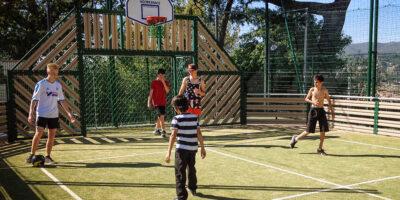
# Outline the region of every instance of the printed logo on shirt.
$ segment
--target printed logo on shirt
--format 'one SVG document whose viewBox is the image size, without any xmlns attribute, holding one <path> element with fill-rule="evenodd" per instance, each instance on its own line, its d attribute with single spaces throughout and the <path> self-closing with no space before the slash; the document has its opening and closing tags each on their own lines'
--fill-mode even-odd
<svg viewBox="0 0 400 200">
<path fill-rule="evenodd" d="M 48 88 L 46 88 L 46 92 L 47 96 L 53 96 L 57 97 L 58 95 L 58 93 L 54 91 L 52 91 Z"/>
</svg>

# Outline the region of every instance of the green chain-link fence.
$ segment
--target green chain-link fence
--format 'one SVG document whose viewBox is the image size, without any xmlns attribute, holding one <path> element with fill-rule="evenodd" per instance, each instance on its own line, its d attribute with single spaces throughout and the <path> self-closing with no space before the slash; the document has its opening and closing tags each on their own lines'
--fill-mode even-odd
<svg viewBox="0 0 400 200">
<path fill-rule="evenodd" d="M 102 56 L 84 56 L 85 68 L 85 73 L 86 117 L 88 127 L 101 127 L 122 126 L 138 124 L 150 124 L 154 123 L 156 112 L 152 111 L 147 108 L 147 100 L 150 88 L 151 81 L 155 79 L 158 68 L 165 68 L 167 78 L 171 85 L 171 90 L 168 96 L 167 109 L 167 120 L 170 120 L 174 112 L 169 104 L 172 97 L 178 93 L 182 78 L 186 75 L 185 67 L 192 58 L 176 58 L 176 62 L 172 57 L 124 57 Z"/>
<path fill-rule="evenodd" d="M 305 93 L 313 84 L 312 76 L 316 74 L 324 74 L 326 84 L 332 95 L 367 96 L 367 84 L 369 57 L 369 39 L 370 31 L 369 27 L 370 19 L 370 1 L 365 0 L 357 1 L 352 0 L 347 9 L 345 3 L 334 8 L 330 7 L 317 13 L 311 9 L 293 10 L 271 7 L 269 14 L 269 32 L 264 34 L 268 34 L 268 48 L 263 47 L 265 40 L 261 38 L 263 42 L 255 48 L 263 49 L 258 58 L 250 63 L 238 63 L 248 71 L 248 93 Z M 400 97 L 400 36 L 398 32 L 400 25 L 399 15 L 400 11 L 399 1 L 385 0 L 378 5 L 378 29 L 376 87 L 376 95 L 382 97 Z M 344 17 L 342 31 L 340 24 L 340 17 Z M 245 46 L 242 48 L 251 48 Z"/>
</svg>

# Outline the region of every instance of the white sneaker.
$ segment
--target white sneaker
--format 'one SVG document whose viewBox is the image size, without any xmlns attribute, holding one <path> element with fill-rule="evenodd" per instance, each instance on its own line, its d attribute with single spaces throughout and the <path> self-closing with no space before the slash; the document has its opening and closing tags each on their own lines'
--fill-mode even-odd
<svg viewBox="0 0 400 200">
<path fill-rule="evenodd" d="M 45 159 L 45 163 L 51 165 L 55 164 L 55 162 L 50 156 L 46 156 Z"/>
</svg>

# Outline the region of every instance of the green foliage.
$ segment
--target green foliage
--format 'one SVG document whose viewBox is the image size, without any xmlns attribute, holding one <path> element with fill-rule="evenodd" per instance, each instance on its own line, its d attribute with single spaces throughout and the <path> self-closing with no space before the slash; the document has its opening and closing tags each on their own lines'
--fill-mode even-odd
<svg viewBox="0 0 400 200">
<path fill-rule="evenodd" d="M 89 127 L 97 127 L 129 125 L 139 123 L 152 123 L 155 118 L 155 112 L 148 110 L 147 106 L 147 102 L 151 81 L 155 79 L 158 68 L 165 68 L 167 79 L 171 84 L 171 90 L 167 99 L 171 99 L 173 95 L 178 92 L 173 90 L 174 83 L 180 84 L 185 72 L 186 59 L 178 59 L 181 61 L 178 69 L 178 76 L 176 80 L 173 80 L 172 73 L 171 58 L 151 57 L 118 57 L 96 56 L 85 56 L 85 91 L 86 97 L 87 123 Z M 168 105 L 167 114 L 168 120 L 172 116 L 173 112 Z"/>
<path fill-rule="evenodd" d="M 45 1 L 29 1 L 17 0 L 15 1 L 5 1 L 0 4 L 0 52 L 6 52 L 12 59 L 19 59 L 35 45 L 47 32 L 47 24 L 46 5 Z M 53 24 L 72 9 L 74 5 L 72 2 L 58 1 L 51 1 L 50 12 L 51 25 Z"/>
</svg>

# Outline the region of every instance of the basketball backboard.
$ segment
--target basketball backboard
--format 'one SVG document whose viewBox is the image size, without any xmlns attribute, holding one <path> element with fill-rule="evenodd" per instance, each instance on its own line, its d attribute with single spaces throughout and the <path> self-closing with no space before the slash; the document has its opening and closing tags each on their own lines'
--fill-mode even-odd
<svg viewBox="0 0 400 200">
<path fill-rule="evenodd" d="M 166 23 L 173 21 L 174 17 L 173 10 L 173 4 L 171 0 L 127 0 L 126 5 L 126 13 L 127 17 L 137 22 L 145 25 L 149 25 L 146 20 L 146 17 L 151 16 L 162 16 L 166 17 Z"/>
</svg>

